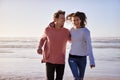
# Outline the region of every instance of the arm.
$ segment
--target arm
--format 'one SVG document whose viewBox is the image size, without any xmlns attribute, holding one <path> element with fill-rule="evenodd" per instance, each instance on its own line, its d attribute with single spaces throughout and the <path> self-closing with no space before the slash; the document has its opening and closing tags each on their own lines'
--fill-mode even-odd
<svg viewBox="0 0 120 80">
<path fill-rule="evenodd" d="M 42 54 L 42 48 L 46 40 L 45 36 L 44 38 L 43 36 L 40 40 L 39 45 L 37 51 L 38 54 Z"/>
<path fill-rule="evenodd" d="M 46 35 L 42 35 L 44 36 L 40 39 L 39 45 L 37 51 L 38 54 L 42 54 L 42 48 L 44 44 L 47 39 Z"/>
<path fill-rule="evenodd" d="M 95 67 L 95 63 L 93 54 L 92 47 L 90 34 L 89 30 L 86 30 L 85 36 L 87 45 L 87 50 L 90 62 L 90 66 L 91 68 Z"/>
</svg>

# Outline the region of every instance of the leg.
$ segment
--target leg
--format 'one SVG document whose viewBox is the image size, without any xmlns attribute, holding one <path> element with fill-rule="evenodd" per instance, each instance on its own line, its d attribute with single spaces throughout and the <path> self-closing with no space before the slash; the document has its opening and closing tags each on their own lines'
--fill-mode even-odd
<svg viewBox="0 0 120 80">
<path fill-rule="evenodd" d="M 71 69 L 73 75 L 75 79 L 75 80 L 79 80 L 79 76 L 78 67 L 76 61 L 76 59 L 74 58 L 70 58 L 70 56 L 68 60 L 69 64 L 69 65 Z"/>
<path fill-rule="evenodd" d="M 80 78 L 80 80 L 83 80 L 83 78 Z"/>
<path fill-rule="evenodd" d="M 46 70 L 47 80 L 54 80 L 54 75 L 55 69 L 55 65 L 50 63 L 46 63 Z"/>
<path fill-rule="evenodd" d="M 78 65 L 80 74 L 79 77 L 80 75 L 80 80 L 83 80 L 85 71 L 86 66 L 87 62 L 86 57 L 82 58 L 80 58 L 78 62 Z"/>
<path fill-rule="evenodd" d="M 65 64 L 57 64 L 56 67 L 56 80 L 62 80 L 63 78 L 64 72 Z"/>
</svg>

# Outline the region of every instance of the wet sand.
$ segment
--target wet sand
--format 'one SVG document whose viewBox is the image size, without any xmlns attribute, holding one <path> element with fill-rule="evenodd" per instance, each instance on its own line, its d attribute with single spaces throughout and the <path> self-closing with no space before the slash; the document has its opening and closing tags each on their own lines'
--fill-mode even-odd
<svg viewBox="0 0 120 80">
<path fill-rule="evenodd" d="M 0 75 L 0 80 L 46 80 L 45 77 L 40 77 L 26 76 L 22 76 L 8 75 Z M 120 77 L 87 77 L 83 80 L 120 80 Z M 64 76 L 64 80 L 73 80 L 73 78 L 71 77 Z"/>
</svg>

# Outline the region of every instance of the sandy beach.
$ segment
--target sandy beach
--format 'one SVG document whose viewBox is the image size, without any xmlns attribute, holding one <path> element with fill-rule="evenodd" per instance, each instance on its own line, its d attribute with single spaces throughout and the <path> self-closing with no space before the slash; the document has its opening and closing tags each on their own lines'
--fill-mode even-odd
<svg viewBox="0 0 120 80">
<path fill-rule="evenodd" d="M 36 77 L 32 76 L 34 77 L 28 76 L 22 76 L 8 75 L 0 75 L 0 80 L 46 80 L 45 77 Z M 83 80 L 120 80 L 120 77 L 87 77 Z M 64 80 L 73 80 L 73 78 L 71 77 L 64 76 Z"/>
<path fill-rule="evenodd" d="M 37 59 L 32 59 L 24 58 L 26 59 L 12 58 L 0 58 L 0 80 L 46 80 L 45 73 L 45 64 L 41 64 L 39 61 L 41 60 Z M 85 75 L 85 79 L 83 80 L 120 80 L 120 77 L 119 76 L 115 76 L 113 73 L 113 76 L 104 74 L 95 72 L 95 69 L 94 69 L 90 71 L 87 70 Z M 73 80 L 73 78 L 68 66 L 67 64 L 66 67 L 64 75 L 64 79 L 62 80 Z M 90 74 L 89 72 L 94 72 Z M 89 69 L 88 67 L 87 69 Z"/>
<path fill-rule="evenodd" d="M 45 75 L 46 73 L 45 68 L 45 64 L 43 63 L 41 63 L 42 56 L 37 54 L 36 52 L 37 48 L 38 41 L 35 39 L 1 39 L 0 42 L 0 80 L 46 80 Z M 94 54 L 95 56 L 96 66 L 94 69 L 90 69 L 89 65 L 89 61 L 88 61 L 86 69 L 85 78 L 84 80 L 120 80 L 120 51 L 119 47 L 120 44 L 118 40 L 117 41 L 113 41 L 107 40 L 109 42 L 105 43 L 102 43 L 101 40 L 99 41 L 100 40 L 93 42 L 93 48 Z M 67 53 L 66 57 L 66 63 L 64 76 L 64 80 L 73 80 L 72 74 L 67 61 L 68 59 L 68 54 Z M 66 53 L 67 52 L 68 53 L 69 52 L 69 47 L 68 45 Z M 96 47 L 97 46 L 99 47 Z"/>
</svg>

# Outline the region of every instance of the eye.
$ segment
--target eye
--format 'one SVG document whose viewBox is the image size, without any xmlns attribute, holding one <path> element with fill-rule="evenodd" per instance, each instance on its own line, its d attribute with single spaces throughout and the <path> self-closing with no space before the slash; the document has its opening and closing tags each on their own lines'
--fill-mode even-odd
<svg viewBox="0 0 120 80">
<path fill-rule="evenodd" d="M 72 20 L 75 21 L 79 21 L 79 19 L 74 19 L 76 20 Z"/>
<path fill-rule="evenodd" d="M 79 21 L 79 19 L 76 19 L 76 21 Z"/>
</svg>

